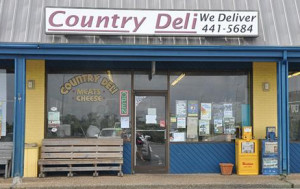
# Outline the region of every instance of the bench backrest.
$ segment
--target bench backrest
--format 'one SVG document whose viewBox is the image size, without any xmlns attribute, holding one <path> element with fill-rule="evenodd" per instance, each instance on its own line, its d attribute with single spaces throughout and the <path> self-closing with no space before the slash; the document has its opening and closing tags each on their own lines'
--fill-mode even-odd
<svg viewBox="0 0 300 189">
<path fill-rule="evenodd" d="M 13 142 L 0 142 L 0 159 L 10 159 L 12 158 L 13 146 Z"/>
<path fill-rule="evenodd" d="M 123 158 L 123 139 L 119 138 L 105 138 L 97 139 L 94 138 L 90 139 L 44 139 L 42 144 L 41 153 L 41 158 L 44 159 L 99 159 L 103 158 L 107 159 L 116 158 L 118 159 Z"/>
</svg>

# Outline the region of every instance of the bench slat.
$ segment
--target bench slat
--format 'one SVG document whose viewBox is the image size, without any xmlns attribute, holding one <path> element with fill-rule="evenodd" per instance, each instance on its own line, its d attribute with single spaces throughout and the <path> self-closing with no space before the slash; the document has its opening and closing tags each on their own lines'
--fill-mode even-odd
<svg viewBox="0 0 300 189">
<path fill-rule="evenodd" d="M 101 145 L 111 146 L 118 145 L 123 145 L 123 139 L 119 138 L 108 138 L 106 139 L 59 139 L 61 140 L 55 139 L 44 139 L 43 142 L 43 146 L 61 146 L 68 145 L 81 146 L 85 146 L 92 145 L 90 146 Z"/>
<path fill-rule="evenodd" d="M 122 154 L 120 153 L 42 153 L 41 156 L 42 159 L 53 158 L 57 158 L 55 159 L 61 158 L 65 158 L 63 159 L 69 158 L 67 159 L 76 158 L 93 158 L 91 159 L 100 158 L 121 158 L 122 156 Z"/>
<path fill-rule="evenodd" d="M 119 146 L 108 146 L 90 147 L 84 147 L 72 146 L 64 147 L 66 146 L 49 147 L 45 147 L 43 146 L 41 150 L 43 152 L 121 152 L 123 151 L 123 147 Z"/>
<path fill-rule="evenodd" d="M 76 164 L 115 164 L 113 163 L 119 164 L 123 164 L 123 159 L 121 158 L 116 158 L 114 159 L 93 159 L 95 160 L 87 159 L 89 160 L 85 159 L 68 160 L 54 159 L 40 159 L 38 162 L 39 165 L 59 165 Z"/>
<path fill-rule="evenodd" d="M 43 171 L 47 172 L 51 172 L 66 171 L 119 171 L 120 169 L 120 167 L 118 166 L 105 166 L 103 167 L 45 167 L 44 166 Z"/>
<path fill-rule="evenodd" d="M 11 160 L 9 159 L 0 159 L 0 165 L 4 165 L 9 164 L 7 163 Z"/>
<path fill-rule="evenodd" d="M 12 151 L 13 147 L 13 142 L 0 142 L 0 149 L 11 149 Z"/>
<path fill-rule="evenodd" d="M 12 155 L 12 151 L 1 151 L 0 149 L 0 157 L 5 156 L 11 156 Z"/>
</svg>

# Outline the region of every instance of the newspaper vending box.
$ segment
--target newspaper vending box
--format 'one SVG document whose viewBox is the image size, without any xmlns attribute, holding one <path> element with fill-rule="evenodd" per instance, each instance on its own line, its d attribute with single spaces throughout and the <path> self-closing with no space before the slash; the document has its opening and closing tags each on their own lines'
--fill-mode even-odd
<svg viewBox="0 0 300 189">
<path fill-rule="evenodd" d="M 238 175 L 258 175 L 259 171 L 259 165 L 258 140 L 252 139 L 252 127 L 243 127 L 242 130 L 242 139 L 236 139 L 235 143 L 236 153 L 236 170 Z"/>
<path fill-rule="evenodd" d="M 261 171 L 263 175 L 275 175 L 279 174 L 279 166 L 278 161 L 279 163 L 278 146 L 278 141 L 276 138 L 276 128 L 274 127 L 267 127 L 266 130 L 266 139 L 262 140 L 261 145 L 262 145 L 261 162 Z"/>
</svg>

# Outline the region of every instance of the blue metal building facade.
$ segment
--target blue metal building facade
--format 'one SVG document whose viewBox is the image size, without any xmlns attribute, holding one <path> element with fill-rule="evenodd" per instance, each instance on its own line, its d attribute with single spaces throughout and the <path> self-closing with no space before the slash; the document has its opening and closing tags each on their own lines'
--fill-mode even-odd
<svg viewBox="0 0 300 189">
<path fill-rule="evenodd" d="M 107 60 L 130 61 L 184 61 L 188 62 L 201 61 L 221 61 L 225 63 L 234 61 L 237 62 L 252 62 L 273 61 L 277 62 L 278 67 L 278 119 L 278 135 L 280 143 L 279 149 L 280 153 L 280 172 L 287 174 L 290 172 L 289 167 L 293 167 L 292 172 L 298 172 L 298 168 L 290 164 L 289 149 L 288 97 L 287 84 L 288 62 L 291 64 L 300 60 L 300 49 L 296 48 L 264 47 L 226 47 L 222 46 L 212 47 L 162 46 L 141 46 L 81 45 L 77 45 L 25 44 L 1 44 L 0 59 L 15 59 L 15 73 L 16 83 L 15 98 L 15 122 L 16 124 L 14 132 L 14 157 L 13 176 L 22 176 L 23 172 L 24 145 L 25 109 L 25 63 L 26 59 L 67 60 Z M 216 167 L 212 167 L 209 172 L 206 166 L 220 160 L 212 157 L 208 162 L 202 161 L 204 168 L 180 169 L 176 166 L 181 160 L 177 154 L 197 148 L 203 151 L 219 151 L 220 148 L 224 149 L 228 148 L 227 152 L 234 152 L 234 147 L 230 144 L 223 144 L 219 145 L 211 144 L 170 144 L 170 173 L 216 172 Z M 131 171 L 130 164 L 130 143 L 125 146 L 126 161 L 123 168 L 129 173 Z M 225 160 L 234 163 L 234 156 L 224 156 Z M 299 160 L 292 155 L 291 159 L 293 163 L 297 164 Z M 299 146 L 292 145 L 293 150 Z M 189 158 L 184 156 L 180 158 Z M 177 52 L 181 52 L 179 56 Z"/>
</svg>

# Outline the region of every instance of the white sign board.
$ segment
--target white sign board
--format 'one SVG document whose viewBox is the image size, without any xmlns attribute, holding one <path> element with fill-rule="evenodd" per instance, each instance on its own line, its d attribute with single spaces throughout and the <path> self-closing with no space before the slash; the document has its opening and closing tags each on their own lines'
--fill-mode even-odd
<svg viewBox="0 0 300 189">
<path fill-rule="evenodd" d="M 133 10 L 111 9 L 94 9 L 72 8 L 67 8 L 47 7 L 45 10 L 45 26 L 46 34 L 75 34 L 98 35 L 148 35 L 171 36 L 227 36 L 254 37 L 258 37 L 258 11 L 252 11 L 183 11 L 161 10 Z"/>
</svg>

